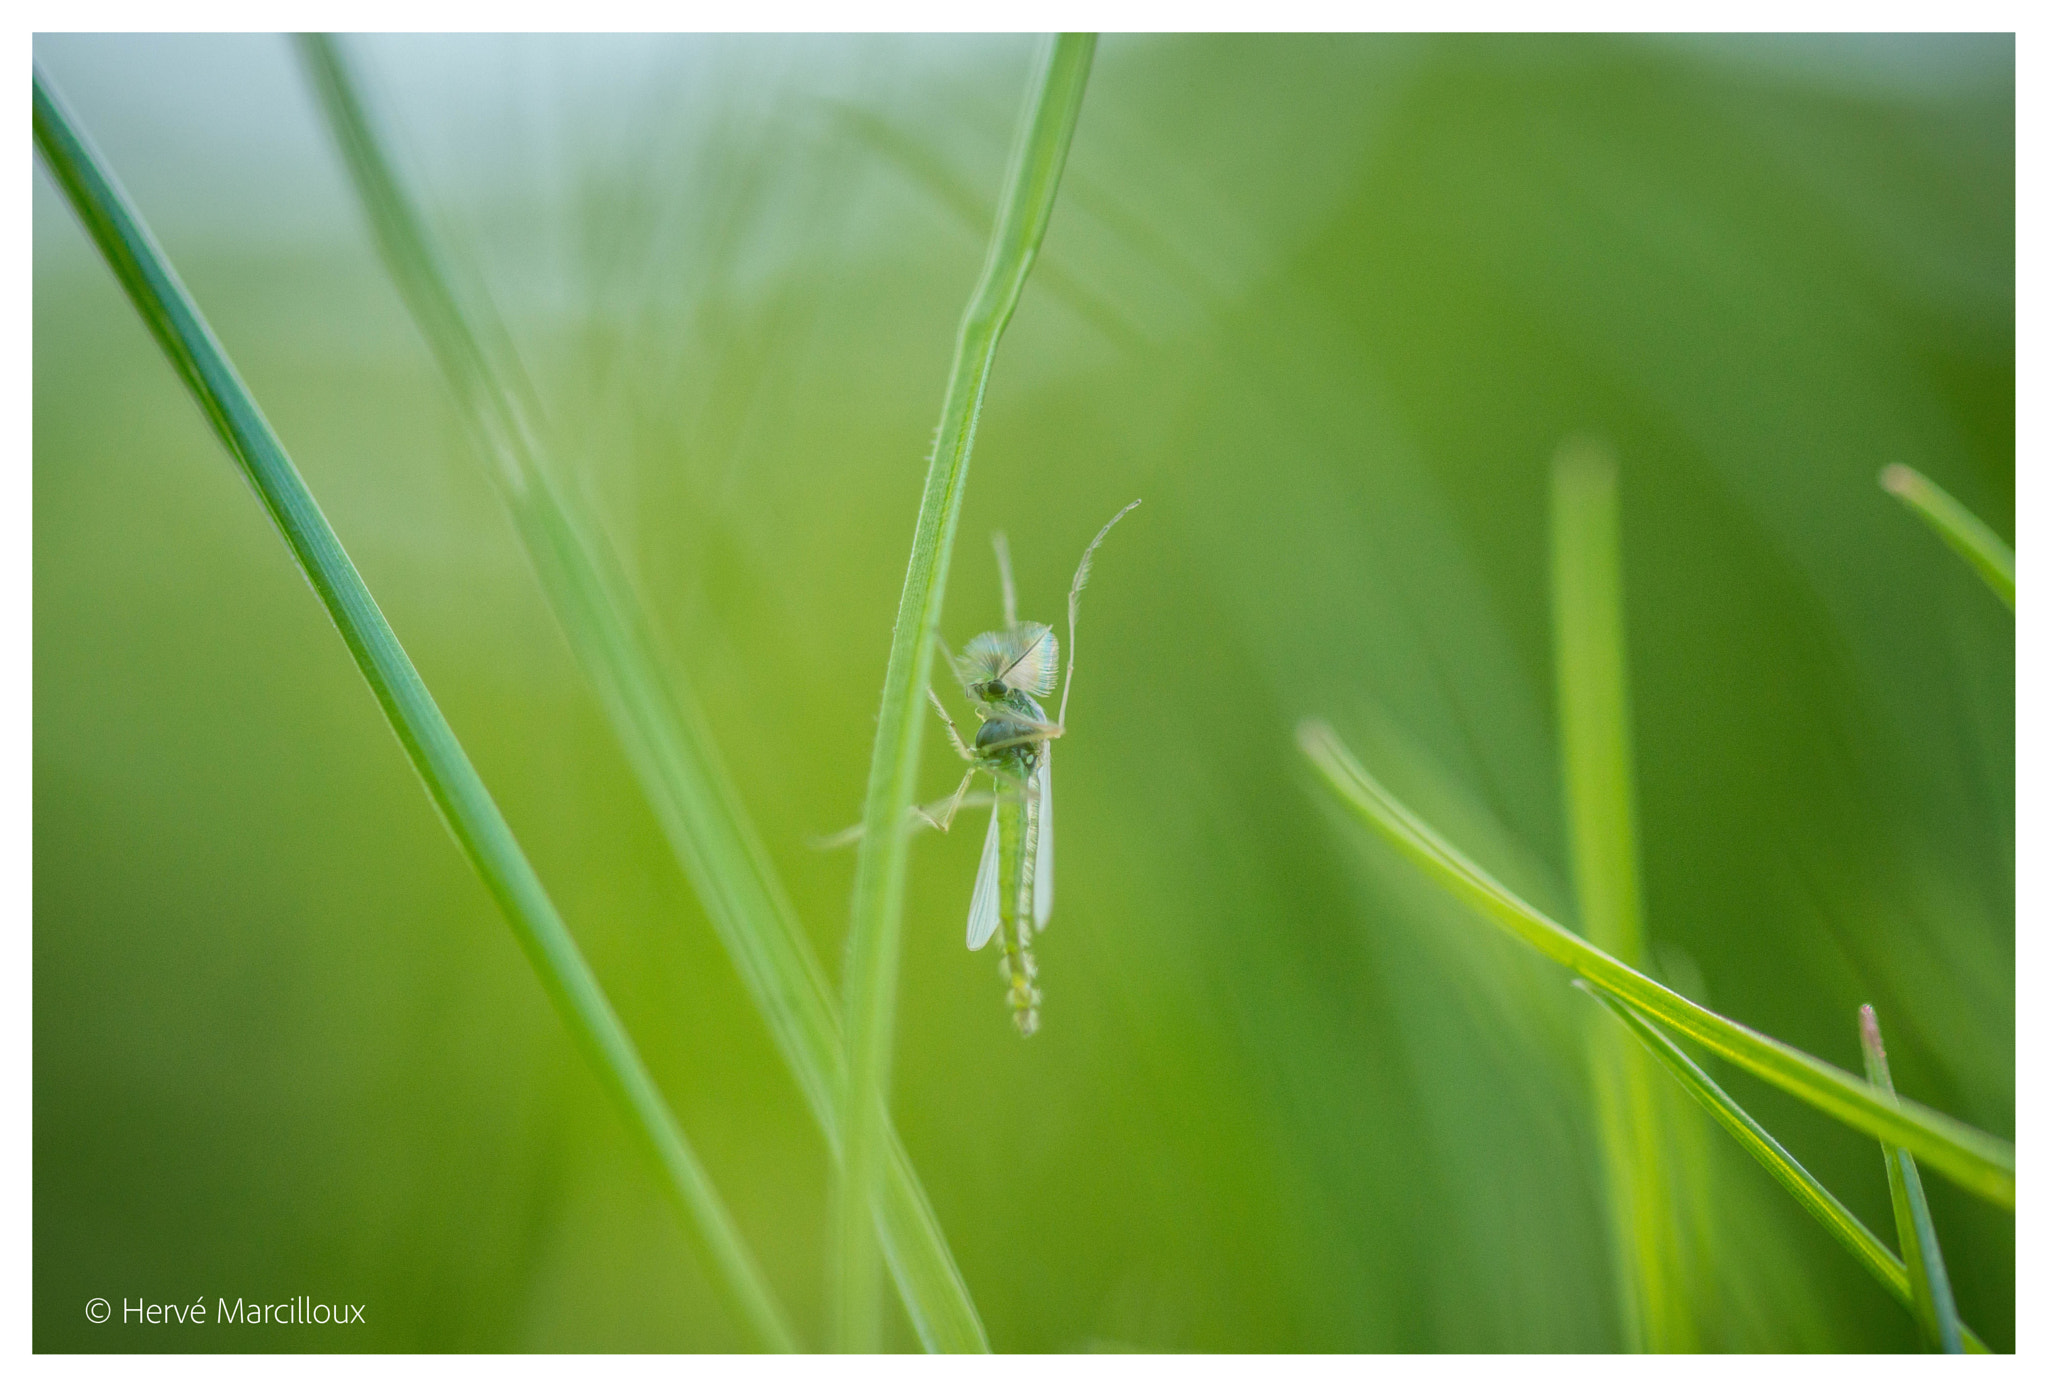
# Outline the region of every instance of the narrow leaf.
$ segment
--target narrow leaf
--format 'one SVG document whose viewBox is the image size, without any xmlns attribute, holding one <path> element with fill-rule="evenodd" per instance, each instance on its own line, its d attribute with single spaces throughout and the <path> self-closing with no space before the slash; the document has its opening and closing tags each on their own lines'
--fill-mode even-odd
<svg viewBox="0 0 2048 1387">
<path fill-rule="evenodd" d="M 2015 558 L 2012 548 L 2004 543 L 1991 528 L 1938 485 L 1914 469 L 1902 464 L 1891 464 L 1880 473 L 1880 485 L 1917 513 L 1955 552 L 1965 559 L 2010 609 L 2015 607 Z"/>
<path fill-rule="evenodd" d="M 477 451 L 510 513 L 557 619 L 593 687 L 670 846 L 835 1154 L 841 1147 L 844 1056 L 838 1007 L 812 946 L 726 768 L 684 672 L 660 657 L 651 623 L 604 534 L 558 482 L 536 422 L 539 412 L 510 339 L 486 302 L 464 306 L 444 270 L 440 250 L 385 153 L 344 54 L 333 38 L 305 36 L 303 55 L 383 258 L 456 397 Z M 986 1352 L 987 1336 L 914 1168 L 892 1129 L 885 1133 L 883 1188 L 873 1210 L 883 1249 L 920 1342 L 931 1352 Z"/>
<path fill-rule="evenodd" d="M 1881 1286 L 1910 1310 L 1915 1305 L 1906 1265 L 1820 1183 L 1697 1064 L 1638 1011 L 1580 979 L 1574 984 L 1607 1007 L 1705 1110 L 1871 1273 Z M 1958 1329 L 1970 1352 L 1990 1352 L 1982 1340 L 1964 1326 Z"/>
<path fill-rule="evenodd" d="M 1579 920 L 1587 939 L 1631 967 L 1641 967 L 1645 949 L 1635 832 L 1618 488 L 1613 461 L 1598 444 L 1576 439 L 1560 447 L 1552 469 L 1551 510 L 1552 611 L 1565 800 Z M 1594 1089 L 1623 1315 L 1635 1343 L 1652 1352 L 1687 1352 L 1699 1347 L 1678 1223 L 1686 1192 L 1678 1187 L 1668 1128 L 1650 1058 L 1602 1025 L 1591 1037 Z"/>
<path fill-rule="evenodd" d="M 1912 1287 L 1911 1305 L 1928 1346 L 1947 1353 L 1961 1353 L 1963 1344 L 1954 1298 L 1913 1154 L 1885 1141 L 1882 1148 L 1903 1259 Z M 1866 1003 L 1859 1011 L 1859 1033 L 1868 1079 L 1887 1094 L 1895 1094 L 1875 1009 Z"/>
<path fill-rule="evenodd" d="M 1643 962 L 1644 942 L 1633 806 L 1633 778 L 1621 571 L 1619 500 L 1614 464 L 1596 444 L 1577 440 L 1560 448 L 1552 473 L 1551 532 L 1552 615 L 1559 700 L 1560 738 L 1576 895 L 1583 932 L 1595 944 L 1635 968 Z"/>
<path fill-rule="evenodd" d="M 798 1347 L 787 1316 L 508 825 L 274 432 L 129 199 L 37 71 L 34 75 L 34 136 L 43 159 L 150 330 L 265 506 L 342 636 L 447 826 L 498 903 L 562 1019 L 664 1174 L 689 1231 L 736 1314 L 764 1346 L 785 1351 Z"/>
<path fill-rule="evenodd" d="M 881 1339 L 874 1253 L 864 1210 L 878 1173 L 890 1070 L 907 859 L 905 823 L 914 795 L 924 727 L 923 704 L 975 433 L 995 354 L 1045 236 L 1096 46 L 1093 35 L 1060 35 L 1051 46 L 1015 149 L 982 275 L 963 315 L 897 612 L 869 776 L 853 902 L 846 983 L 847 1077 L 846 1138 L 836 1199 L 835 1310 L 839 1345 L 851 1351 L 873 1351 Z"/>
<path fill-rule="evenodd" d="M 1700 1006 L 1614 959 L 1520 899 L 1442 838 L 1379 785 L 1324 723 L 1309 719 L 1298 727 L 1297 738 L 1304 753 L 1347 808 L 1454 894 L 1532 947 L 1674 1030 L 1858 1130 L 1908 1148 L 1965 1189 L 2011 1210 L 2015 1197 L 2015 1156 L 2012 1144 L 1910 1100 L 1894 1099 L 1848 1072 Z"/>
</svg>

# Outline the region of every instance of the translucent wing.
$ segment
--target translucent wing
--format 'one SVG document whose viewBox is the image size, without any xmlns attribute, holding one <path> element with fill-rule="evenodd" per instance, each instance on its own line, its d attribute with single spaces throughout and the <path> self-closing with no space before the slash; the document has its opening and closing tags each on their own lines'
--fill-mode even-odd
<svg viewBox="0 0 2048 1387">
<path fill-rule="evenodd" d="M 1000 804 L 991 813 L 990 822 L 972 894 L 967 926 L 966 943 L 970 951 L 982 948 L 994 934 L 999 924 L 1000 837 L 999 826 Z"/>
<path fill-rule="evenodd" d="M 1043 748 L 1040 766 L 1035 778 L 1037 801 L 1037 840 L 1033 878 L 1033 923 L 1036 930 L 1044 930 L 1052 912 L 1054 887 L 1053 804 L 1050 761 L 1051 749 L 1049 744 Z"/>
</svg>

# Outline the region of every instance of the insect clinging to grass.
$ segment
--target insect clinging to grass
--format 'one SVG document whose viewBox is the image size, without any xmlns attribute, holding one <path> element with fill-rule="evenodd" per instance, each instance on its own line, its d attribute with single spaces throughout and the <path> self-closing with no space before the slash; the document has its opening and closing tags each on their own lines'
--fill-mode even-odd
<svg viewBox="0 0 2048 1387">
<path fill-rule="evenodd" d="M 1096 551 L 1116 523 L 1140 502 L 1133 500 L 1102 527 L 1082 555 L 1068 595 L 1069 634 L 1065 683 L 1060 683 L 1060 644 L 1050 626 L 1018 619 L 1015 587 L 1004 537 L 994 536 L 1002 589 L 1005 627 L 976 636 L 957 658 L 940 642 L 947 661 L 981 724 L 971 744 L 965 741 L 934 690 L 926 691 L 958 753 L 970 766 L 939 817 L 916 811 L 941 831 L 947 831 L 978 774 L 987 774 L 994 783 L 992 812 L 970 901 L 966 933 L 967 948 L 977 951 L 1000 936 L 1000 965 L 1017 1029 L 1027 1037 L 1037 1029 L 1040 1000 L 1032 939 L 1049 922 L 1053 901 L 1053 854 L 1052 742 L 1066 732 L 1065 715 L 1074 672 L 1078 602 Z M 1057 718 L 1048 719 L 1043 704 L 1058 687 L 1061 694 Z"/>
</svg>

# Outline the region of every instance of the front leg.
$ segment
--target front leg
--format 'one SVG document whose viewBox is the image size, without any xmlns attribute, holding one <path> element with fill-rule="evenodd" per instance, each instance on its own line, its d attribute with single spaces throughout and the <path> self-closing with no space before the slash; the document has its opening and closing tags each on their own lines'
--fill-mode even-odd
<svg viewBox="0 0 2048 1387">
<path fill-rule="evenodd" d="M 957 753 L 965 760 L 973 762 L 977 759 L 973 752 L 962 739 L 955 724 L 934 691 L 928 685 L 927 690 L 928 699 L 944 723 L 951 744 Z"/>
</svg>

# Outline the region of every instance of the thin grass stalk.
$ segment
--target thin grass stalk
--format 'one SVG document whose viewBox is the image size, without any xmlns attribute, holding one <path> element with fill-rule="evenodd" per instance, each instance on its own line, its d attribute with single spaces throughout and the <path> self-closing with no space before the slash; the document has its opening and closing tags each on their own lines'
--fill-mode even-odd
<svg viewBox="0 0 2048 1387">
<path fill-rule="evenodd" d="M 605 536 L 558 483 L 535 421 L 540 413 L 509 337 L 486 302 L 463 305 L 432 235 L 388 158 L 341 47 L 328 35 L 302 37 L 303 56 L 385 262 L 456 397 L 463 418 L 511 516 L 558 622 L 571 642 L 661 828 L 834 1153 L 841 1150 L 844 1053 L 837 999 L 726 767 L 684 671 L 659 657 L 654 629 Z M 874 1212 L 879 1238 L 910 1320 L 924 1348 L 937 1352 L 986 1352 L 987 1335 L 916 1173 L 892 1126 L 886 1127 L 883 1184 Z"/>
<path fill-rule="evenodd" d="M 1308 719 L 1297 728 L 1298 745 L 1344 806 L 1457 897 L 1535 949 L 1655 1019 L 1825 1113 L 1865 1133 L 1910 1149 L 1962 1188 L 2011 1210 L 2015 1201 L 2014 1145 L 1906 1098 L 1893 1099 L 1861 1078 L 1699 1005 L 1624 964 L 1568 930 L 1501 885 L 1379 785 L 1326 724 Z"/>
<path fill-rule="evenodd" d="M 1903 1260 L 1911 1283 L 1911 1306 L 1927 1346 L 1945 1353 L 1963 1353 L 1962 1334 L 1952 1290 L 1914 1156 L 1890 1143 L 1881 1143 Z M 1868 1079 L 1886 1093 L 1895 1094 L 1875 1009 L 1866 1003 L 1859 1011 L 1859 1033 Z"/>
<path fill-rule="evenodd" d="M 441 816 L 502 911 L 566 1026 L 663 1174 L 689 1233 L 736 1316 L 763 1347 L 787 1351 L 798 1347 L 789 1319 L 502 815 L 276 435 L 131 202 L 37 70 L 34 76 L 34 134 L 40 154 L 146 324 L 268 511 L 347 645 Z"/>
<path fill-rule="evenodd" d="M 1696 1062 L 1636 1010 L 1581 979 L 1574 984 L 1607 1008 L 1732 1137 L 1778 1181 L 1895 1299 L 1912 1311 L 1915 1299 L 1907 1268 L 1846 1206 L 1821 1184 L 1781 1144 L 1722 1089 Z M 1985 1353 L 1991 1351 L 1973 1331 L 1958 1322 L 1959 1337 L 1968 1352 Z"/>
<path fill-rule="evenodd" d="M 1937 484 L 1905 464 L 1891 464 L 1880 473 L 1880 486 L 1901 500 L 1978 573 L 2010 610 L 2015 608 L 2015 552 L 1991 528 Z"/>
<path fill-rule="evenodd" d="M 872 1351 L 881 1346 L 875 1251 L 862 1210 L 878 1175 L 891 1063 L 907 857 L 904 826 L 914 797 L 924 726 L 924 698 L 975 433 L 996 350 L 1044 239 L 1079 112 L 1096 42 L 1093 34 L 1056 37 L 1039 76 L 1013 156 L 982 276 L 963 314 L 892 638 L 866 797 L 854 893 L 846 982 L 847 1074 L 846 1139 L 836 1195 L 834 1296 L 837 1344 L 847 1351 Z"/>
<path fill-rule="evenodd" d="M 1586 938 L 1633 968 L 1643 966 L 1645 951 L 1634 814 L 1618 489 L 1613 462 L 1598 445 L 1580 439 L 1561 446 L 1552 471 L 1551 532 L 1552 610 L 1565 799 L 1579 919 Z M 1624 1322 L 1635 1346 L 1659 1353 L 1696 1351 L 1700 1340 L 1686 1287 L 1685 1260 L 1679 1230 L 1680 1201 L 1652 1059 L 1604 1025 L 1589 1031 L 1595 1102 L 1607 1184 L 1610 1223 Z"/>
</svg>

